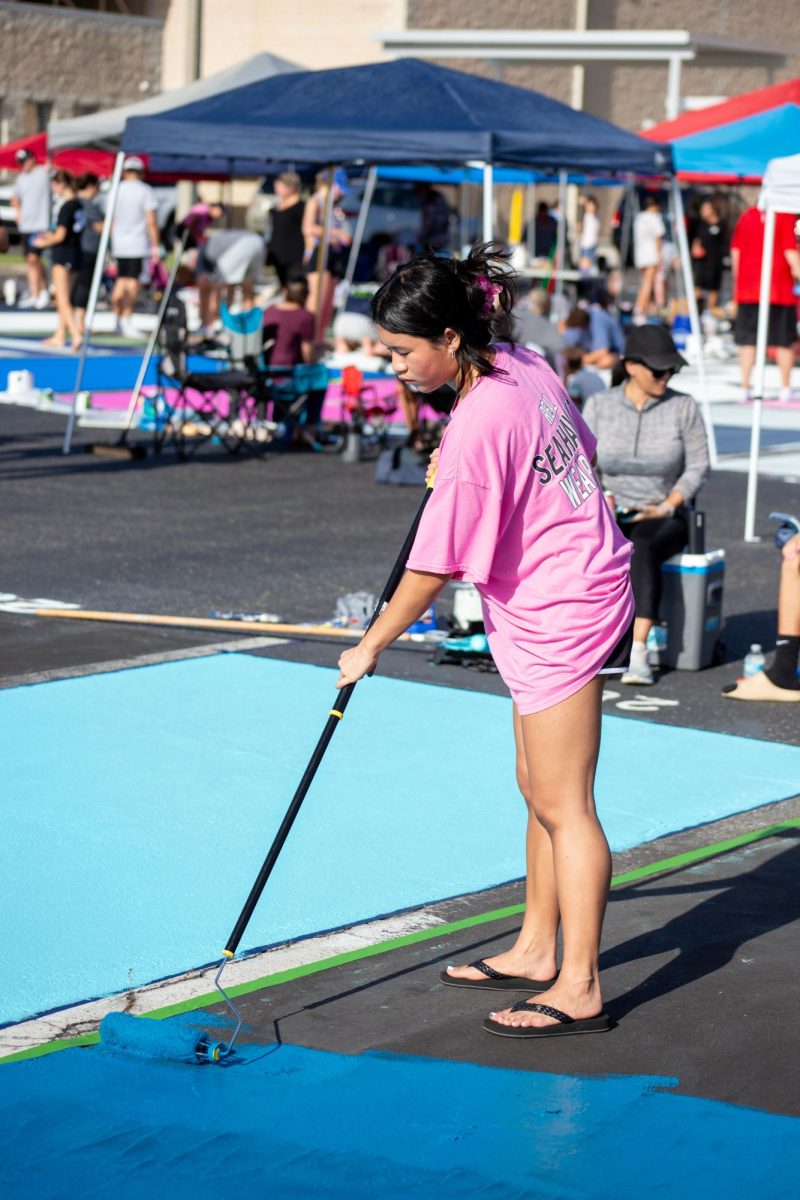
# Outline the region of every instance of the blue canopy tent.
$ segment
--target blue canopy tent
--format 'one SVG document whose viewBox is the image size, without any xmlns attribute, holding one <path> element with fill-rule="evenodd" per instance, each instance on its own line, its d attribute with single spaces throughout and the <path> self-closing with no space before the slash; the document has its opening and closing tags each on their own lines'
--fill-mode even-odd
<svg viewBox="0 0 800 1200">
<path fill-rule="evenodd" d="M 476 161 L 533 167 L 551 171 L 571 169 L 606 173 L 669 174 L 673 170 L 670 148 L 651 142 L 541 94 L 413 59 L 401 59 L 389 62 L 312 72 L 303 72 L 262 80 L 169 112 L 128 120 L 121 145 L 125 153 L 148 152 L 154 171 L 176 158 L 226 162 L 233 174 L 260 174 L 266 161 L 285 160 L 312 162 L 404 164 L 411 162 L 464 163 Z"/>
<path fill-rule="evenodd" d="M 413 59 L 320 71 L 303 71 L 255 81 L 168 111 L 127 120 L 113 186 L 117 187 L 123 154 L 146 153 L 153 172 L 182 170 L 201 177 L 203 173 L 258 176 L 273 162 L 388 164 L 430 163 L 480 166 L 484 182 L 484 235 L 491 234 L 492 167 L 496 163 L 558 173 L 563 187 L 568 169 L 607 175 L 672 175 L 671 150 L 535 92 Z M 72 420 L 65 441 L 65 453 L 69 450 Z"/>
</svg>

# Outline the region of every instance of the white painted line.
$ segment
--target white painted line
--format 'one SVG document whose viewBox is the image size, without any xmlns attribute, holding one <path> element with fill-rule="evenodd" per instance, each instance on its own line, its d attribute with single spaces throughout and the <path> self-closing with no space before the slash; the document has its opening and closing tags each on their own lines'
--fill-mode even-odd
<svg viewBox="0 0 800 1200">
<path fill-rule="evenodd" d="M 106 1014 L 114 1011 L 140 1015 L 172 1005 L 181 1004 L 214 992 L 214 979 L 219 963 L 210 966 L 103 998 L 72 1006 L 0 1029 L 0 1059 L 53 1041 L 78 1037 L 95 1031 Z M 429 907 L 355 925 L 342 930 L 294 942 L 230 962 L 226 967 L 224 981 L 226 989 L 282 972 L 313 964 L 335 956 L 359 950 L 446 923 L 446 919 Z"/>
</svg>

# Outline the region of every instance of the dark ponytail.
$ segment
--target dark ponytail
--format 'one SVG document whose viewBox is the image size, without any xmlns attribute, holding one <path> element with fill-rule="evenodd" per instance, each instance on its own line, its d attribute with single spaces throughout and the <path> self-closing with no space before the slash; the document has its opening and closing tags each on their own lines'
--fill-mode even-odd
<svg viewBox="0 0 800 1200">
<path fill-rule="evenodd" d="M 511 341 L 511 316 L 515 294 L 515 278 L 507 263 L 508 255 L 501 243 L 491 242 L 474 246 L 465 260 L 442 257 L 429 252 L 402 264 L 376 294 L 371 305 L 374 322 L 389 332 L 424 338 L 434 343 L 442 342 L 446 328 L 452 329 L 461 337 L 457 356 L 460 383 L 472 368 L 480 375 L 492 374 L 493 364 L 486 352 L 493 341 Z"/>
</svg>

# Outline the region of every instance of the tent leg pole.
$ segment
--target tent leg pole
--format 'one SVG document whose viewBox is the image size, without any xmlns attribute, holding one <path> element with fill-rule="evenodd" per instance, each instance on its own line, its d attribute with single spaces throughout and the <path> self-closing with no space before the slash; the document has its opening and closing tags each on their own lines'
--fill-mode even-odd
<svg viewBox="0 0 800 1200">
<path fill-rule="evenodd" d="M 187 227 L 180 240 L 176 245 L 175 257 L 168 281 L 163 294 L 156 318 L 155 324 L 148 343 L 127 410 L 123 439 L 127 436 L 130 429 L 147 372 L 152 358 L 168 304 L 173 292 L 175 282 L 190 231 Z"/>
<path fill-rule="evenodd" d="M 377 176 L 377 168 L 373 165 L 369 170 L 350 251 L 342 291 L 342 299 L 334 306 L 334 316 L 345 307 L 352 285 L 358 258 L 362 244 L 367 220 L 374 192 Z"/>
<path fill-rule="evenodd" d="M 483 206 L 482 219 L 483 241 L 490 243 L 493 239 L 493 210 L 494 204 L 493 165 L 488 162 L 483 162 Z"/>
<path fill-rule="evenodd" d="M 564 293 L 564 279 L 566 240 L 566 227 L 567 215 L 566 211 L 567 197 L 567 173 L 562 170 L 559 174 L 559 190 L 558 194 L 559 218 L 557 236 L 556 264 L 555 271 L 556 276 L 554 292 L 557 297 L 562 297 Z"/>
<path fill-rule="evenodd" d="M 120 183 L 125 155 L 120 151 L 116 157 L 109 196 L 86 311 L 84 336 L 80 351 L 70 411 L 68 418 L 62 450 L 63 455 L 70 454 L 76 418 L 76 400 L 81 387 L 103 271 Z"/>
<path fill-rule="evenodd" d="M 701 407 L 708 440 L 709 459 L 712 469 L 718 466 L 718 456 L 710 403 L 698 309 L 694 286 L 682 198 L 677 178 L 673 177 L 671 184 L 672 204 L 674 224 L 679 250 L 691 328 L 697 347 L 697 366 L 699 379 Z"/>
<path fill-rule="evenodd" d="M 766 212 L 760 286 L 755 362 L 754 395 L 746 503 L 744 538 L 745 542 L 757 542 L 761 539 L 755 535 L 755 517 L 758 482 L 758 467 L 768 331 L 775 224 L 775 211 L 770 205 Z"/>
</svg>

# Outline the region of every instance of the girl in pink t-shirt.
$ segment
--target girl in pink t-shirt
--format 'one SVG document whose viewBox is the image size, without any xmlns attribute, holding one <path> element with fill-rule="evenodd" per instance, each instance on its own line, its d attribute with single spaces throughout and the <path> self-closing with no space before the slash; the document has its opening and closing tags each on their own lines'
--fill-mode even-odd
<svg viewBox="0 0 800 1200">
<path fill-rule="evenodd" d="M 495 662 L 513 697 L 518 782 L 528 807 L 526 912 L 516 943 L 508 952 L 442 973 L 446 985 L 538 994 L 490 1016 L 484 1028 L 504 1036 L 531 1037 L 607 1030 L 612 1022 L 603 1009 L 598 970 L 599 942 L 610 877 L 610 852 L 595 811 L 593 788 L 599 745 L 603 674 L 625 670 L 629 655 L 633 604 L 629 578 L 630 547 L 610 513 L 593 468 L 595 440 L 545 360 L 534 352 L 495 341 L 513 305 L 513 278 L 492 245 L 476 247 L 464 262 L 427 255 L 401 266 L 374 298 L 373 316 L 399 379 L 424 393 L 449 383 L 458 393 L 453 416 L 440 448 L 435 485 L 421 521 L 404 578 L 386 609 L 358 646 L 344 652 L 339 660 L 341 688 L 374 670 L 380 653 L 428 608 L 451 578 L 473 581 L 481 596 L 487 634 Z M 556 941 L 559 923 L 563 934 L 563 959 L 557 972 Z"/>
</svg>

